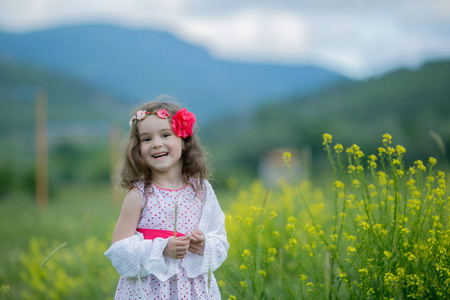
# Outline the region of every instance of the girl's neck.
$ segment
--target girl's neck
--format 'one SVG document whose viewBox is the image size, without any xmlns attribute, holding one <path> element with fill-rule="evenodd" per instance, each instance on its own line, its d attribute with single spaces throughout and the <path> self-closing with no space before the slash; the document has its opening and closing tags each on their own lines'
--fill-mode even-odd
<svg viewBox="0 0 450 300">
<path fill-rule="evenodd" d="M 162 176 L 154 176 L 152 183 L 161 188 L 166 189 L 173 190 L 177 190 L 182 188 L 186 185 L 185 184 L 183 176 L 172 177 Z"/>
</svg>

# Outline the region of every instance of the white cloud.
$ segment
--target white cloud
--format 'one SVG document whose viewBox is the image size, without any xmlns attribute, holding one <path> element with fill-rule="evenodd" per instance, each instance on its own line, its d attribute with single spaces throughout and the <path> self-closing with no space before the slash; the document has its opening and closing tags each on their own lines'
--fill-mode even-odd
<svg viewBox="0 0 450 300">
<path fill-rule="evenodd" d="M 266 11 L 260 11 L 256 9 L 237 11 L 231 15 L 216 17 L 192 18 L 186 19 L 179 23 L 175 30 L 178 36 L 184 37 L 196 43 L 207 46 L 216 56 L 239 60 L 254 61 L 264 61 L 276 57 L 280 61 L 290 61 L 300 58 L 307 39 L 306 25 L 300 17 L 294 14 L 282 12 L 280 13 L 270 13 Z"/>
<path fill-rule="evenodd" d="M 39 29 L 60 24 L 86 22 L 107 22 L 134 27 L 166 30 L 189 42 L 206 47 L 214 56 L 230 60 L 295 64 L 311 63 L 325 66 L 355 77 L 362 77 L 382 72 L 400 66 L 416 66 L 428 58 L 450 57 L 450 0 L 393 0 L 389 1 L 333 0 L 310 1 L 294 0 L 275 1 L 253 0 L 244 1 L 230 0 L 215 1 L 193 0 L 152 0 L 71 0 L 67 1 L 51 0 L 2 0 L 0 4 L 0 28 L 16 31 L 25 31 Z"/>
</svg>

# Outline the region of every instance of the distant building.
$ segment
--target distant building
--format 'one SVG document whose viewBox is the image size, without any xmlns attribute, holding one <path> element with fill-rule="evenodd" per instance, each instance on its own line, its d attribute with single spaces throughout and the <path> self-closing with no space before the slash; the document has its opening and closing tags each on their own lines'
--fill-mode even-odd
<svg viewBox="0 0 450 300">
<path fill-rule="evenodd" d="M 271 187 L 275 186 L 280 178 L 284 178 L 288 181 L 292 181 L 291 175 L 283 158 L 285 152 L 289 152 L 291 155 L 289 165 L 296 180 L 298 182 L 309 178 L 310 172 L 311 151 L 309 147 L 305 147 L 300 150 L 293 148 L 279 148 L 268 151 L 260 161 L 258 169 L 258 174 L 266 186 Z"/>
</svg>

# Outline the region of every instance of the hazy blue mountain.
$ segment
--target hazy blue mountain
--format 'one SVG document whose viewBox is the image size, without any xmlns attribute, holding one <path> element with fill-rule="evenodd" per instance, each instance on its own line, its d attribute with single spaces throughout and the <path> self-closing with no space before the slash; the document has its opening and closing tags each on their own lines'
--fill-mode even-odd
<svg viewBox="0 0 450 300">
<path fill-rule="evenodd" d="M 209 55 L 205 49 L 186 43 L 167 33 L 144 30 L 134 30 L 106 25 L 77 25 L 21 34 L 0 33 L 0 60 L 19 61 L 69 74 L 128 99 L 132 103 L 138 103 L 165 93 L 175 96 L 178 100 L 200 114 L 209 115 L 219 114 L 225 111 L 253 110 L 255 104 L 276 100 L 289 95 L 304 95 L 350 80 L 338 74 L 315 66 L 288 66 L 233 63 L 216 59 Z"/>
</svg>

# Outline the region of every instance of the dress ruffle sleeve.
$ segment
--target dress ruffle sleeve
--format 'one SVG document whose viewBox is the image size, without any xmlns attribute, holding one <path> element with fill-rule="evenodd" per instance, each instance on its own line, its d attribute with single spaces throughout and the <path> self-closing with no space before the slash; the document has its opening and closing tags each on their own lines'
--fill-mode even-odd
<svg viewBox="0 0 450 300">
<path fill-rule="evenodd" d="M 120 275 L 123 277 L 138 277 L 142 278 L 150 275 L 151 274 L 155 275 L 159 280 L 164 281 L 168 279 L 179 272 L 178 265 L 177 267 L 178 262 L 172 258 L 164 257 L 162 253 L 167 244 L 168 239 L 158 238 L 151 240 L 144 240 L 142 233 L 136 233 L 134 236 L 120 240 L 113 244 L 104 254 L 111 260 L 112 264 Z"/>
<path fill-rule="evenodd" d="M 205 201 L 202 214 L 198 228 L 205 234 L 205 245 L 203 255 L 195 254 L 189 252 L 183 260 L 181 265 L 187 272 L 188 277 L 193 278 L 203 274 L 207 274 L 215 270 L 225 261 L 229 247 L 225 229 L 225 216 L 221 209 L 211 185 L 205 180 L 206 193 L 205 194 Z"/>
</svg>

